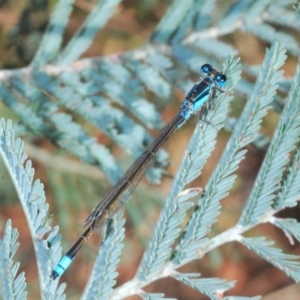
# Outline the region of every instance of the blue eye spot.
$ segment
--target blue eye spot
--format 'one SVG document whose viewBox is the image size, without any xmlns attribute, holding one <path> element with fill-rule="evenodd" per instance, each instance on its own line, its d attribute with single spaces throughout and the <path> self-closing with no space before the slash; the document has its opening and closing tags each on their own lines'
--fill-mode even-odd
<svg viewBox="0 0 300 300">
<path fill-rule="evenodd" d="M 213 69 L 211 65 L 207 64 L 205 64 L 200 68 L 200 72 L 207 74 L 212 72 Z"/>
<path fill-rule="evenodd" d="M 216 76 L 216 81 L 217 81 L 219 86 L 222 87 L 224 87 L 225 86 L 227 81 L 227 77 L 223 74 L 220 74 Z"/>
</svg>

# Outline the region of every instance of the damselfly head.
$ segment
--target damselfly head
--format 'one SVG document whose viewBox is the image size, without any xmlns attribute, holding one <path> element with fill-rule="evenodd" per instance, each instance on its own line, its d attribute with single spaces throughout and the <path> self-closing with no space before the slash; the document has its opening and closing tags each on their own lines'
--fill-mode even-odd
<svg viewBox="0 0 300 300">
<path fill-rule="evenodd" d="M 215 69 L 209 64 L 205 64 L 200 68 L 200 72 L 205 74 L 207 75 L 216 81 L 220 87 L 224 87 L 226 85 L 227 79 L 226 75 L 223 74 L 219 72 Z"/>
</svg>

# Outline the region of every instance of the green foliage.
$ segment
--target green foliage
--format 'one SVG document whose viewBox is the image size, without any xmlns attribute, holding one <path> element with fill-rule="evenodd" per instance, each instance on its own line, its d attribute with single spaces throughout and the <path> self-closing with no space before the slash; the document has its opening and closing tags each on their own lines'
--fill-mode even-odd
<svg viewBox="0 0 300 300">
<path fill-rule="evenodd" d="M 267 222 L 281 229 L 293 244 L 293 238 L 300 242 L 300 224 L 295 219 L 274 217 L 274 213 L 296 205 L 300 194 L 299 142 L 300 130 L 300 64 L 293 78 L 283 78 L 280 70 L 288 55 L 300 55 L 299 46 L 295 37 L 299 33 L 300 5 L 291 11 L 292 0 L 263 1 L 232 1 L 225 6 L 216 1 L 192 0 L 177 0 L 173 2 L 143 47 L 129 51 L 103 57 L 81 58 L 90 47 L 99 31 L 103 29 L 121 2 L 120 0 L 99 0 L 74 35 L 66 43 L 65 36 L 75 1 L 59 0 L 56 4 L 37 50 L 22 48 L 24 61 L 31 57 L 28 67 L 0 71 L 0 96 L 3 103 L 13 114 L 17 121 L 14 129 L 10 120 L 0 119 L 0 153 L 19 197 L 32 237 L 39 275 L 41 299 L 65 299 L 65 285 L 49 279 L 51 271 L 61 257 L 60 235 L 58 226 L 52 228 L 43 185 L 39 179 L 34 180 L 34 170 L 31 162 L 23 152 L 24 142 L 14 136 L 24 134 L 33 139 L 43 136 L 56 146 L 85 163 L 101 170 L 112 184 L 122 176 L 122 169 L 112 150 L 98 141 L 93 133 L 99 130 L 135 159 L 152 140 L 148 130 L 161 128 L 163 123 L 155 104 L 149 101 L 150 97 L 159 98 L 161 108 L 173 100 L 175 87 L 187 93 L 195 82 L 193 78 L 203 63 L 210 62 L 217 68 L 221 62 L 228 81 L 225 93 L 215 90 L 212 106 L 197 124 L 155 228 L 133 279 L 114 289 L 125 230 L 121 212 L 115 214 L 104 228 L 101 246 L 82 299 L 120 299 L 136 294 L 143 299 L 166 299 L 163 294 L 145 292 L 144 287 L 157 280 L 169 276 L 206 295 L 211 299 L 218 299 L 236 283 L 217 278 L 205 278 L 196 273 L 179 273 L 178 268 L 202 256 L 217 247 L 230 241 L 238 241 L 298 282 L 300 277 L 299 257 L 284 253 L 263 237 L 244 238 L 242 234 L 255 226 Z M 221 211 L 221 202 L 229 193 L 236 181 L 238 166 L 246 156 L 249 143 L 259 149 L 268 149 L 253 188 L 236 225 L 219 234 L 213 234 L 211 230 Z M 26 299 L 26 285 L 24 273 L 17 275 L 19 264 L 12 261 L 18 247 L 17 232 L 8 219 L 0 245 L 0 283 L 2 296 L 6 299 Z M 261 65 L 250 66 L 233 56 L 239 52 L 225 38 L 238 30 L 271 44 Z M 185 188 L 199 175 L 215 147 L 217 134 L 224 126 L 232 132 L 226 147 L 204 188 Z M 281 115 L 273 139 L 259 132 L 261 125 L 272 104 Z M 150 182 L 159 183 L 168 162 L 168 154 L 161 150 L 147 174 Z M 9 44 L 17 47 L 16 39 L 20 36 L 23 24 L 33 31 L 29 16 L 35 11 L 30 4 L 24 8 L 23 17 L 11 32 Z M 230 103 L 236 94 L 248 99 L 240 118 L 228 118 Z M 49 6 L 47 1 L 34 1 L 37 12 Z M 76 183 L 70 183 L 70 188 L 65 185 L 57 187 L 57 198 L 63 189 L 76 189 Z M 61 169 L 78 162 L 65 160 L 59 164 Z M 92 194 L 85 189 L 78 197 L 85 200 Z M 224 299 L 260 299 L 254 298 L 225 296 Z M 249 80 L 251 76 L 257 78 L 255 85 Z M 56 184 L 49 169 L 50 182 Z M 240 81 L 241 68 L 246 76 Z M 1 1 L 0 5 L 5 6 L 10 1 Z M 188 220 L 183 229 L 182 220 Z M 27 31 L 22 41 L 27 41 Z"/>
</svg>

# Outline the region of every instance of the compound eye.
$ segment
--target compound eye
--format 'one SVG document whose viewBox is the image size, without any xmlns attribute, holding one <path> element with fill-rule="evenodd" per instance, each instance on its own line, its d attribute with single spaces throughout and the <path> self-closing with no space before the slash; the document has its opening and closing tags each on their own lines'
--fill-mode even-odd
<svg viewBox="0 0 300 300">
<path fill-rule="evenodd" d="M 225 86 L 227 81 L 227 77 L 223 74 L 218 74 L 215 78 L 218 83 L 220 87 L 224 87 Z"/>
<path fill-rule="evenodd" d="M 213 69 L 211 65 L 209 64 L 204 64 L 200 69 L 200 71 L 206 74 L 207 74 L 211 73 Z"/>
</svg>

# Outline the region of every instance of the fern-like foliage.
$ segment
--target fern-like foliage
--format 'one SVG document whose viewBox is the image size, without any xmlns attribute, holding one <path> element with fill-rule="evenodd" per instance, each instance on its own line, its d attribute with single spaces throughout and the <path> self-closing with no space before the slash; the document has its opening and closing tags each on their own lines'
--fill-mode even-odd
<svg viewBox="0 0 300 300">
<path fill-rule="evenodd" d="M 1 278 L 0 282 L 1 292 L 3 299 L 26 299 L 27 293 L 25 290 L 26 286 L 25 277 L 25 273 L 23 272 L 16 276 L 20 265 L 19 263 L 13 263 L 13 257 L 19 246 L 19 243 L 17 243 L 18 233 L 17 229 L 12 229 L 11 225 L 11 221 L 9 220 L 6 225 L 3 237 L 0 241 L 0 251 L 1 255 L 0 262 L 0 274 Z"/>
<path fill-rule="evenodd" d="M 296 205 L 300 195 L 299 178 L 299 164 L 300 152 L 297 148 L 300 134 L 300 69 L 299 65 L 294 78 L 282 78 L 282 68 L 287 55 L 299 56 L 300 52 L 295 32 L 299 33 L 300 5 L 291 10 L 292 0 L 230 1 L 223 7 L 218 1 L 192 0 L 174 0 L 144 46 L 137 49 L 103 57 L 82 58 L 93 42 L 96 36 L 113 15 L 121 0 L 98 0 L 71 39 L 65 42 L 65 34 L 76 2 L 72 0 L 58 0 L 35 54 L 24 46 L 23 57 L 32 57 L 28 67 L 0 71 L 0 99 L 19 122 L 13 130 L 12 122 L 1 119 L 0 130 L 0 153 L 19 197 L 32 237 L 37 263 L 42 299 L 65 299 L 65 284 L 50 280 L 50 272 L 61 256 L 60 235 L 57 227 L 51 228 L 43 184 L 38 179 L 33 181 L 34 173 L 31 162 L 23 152 L 24 143 L 13 135 L 29 134 L 31 138 L 43 136 L 56 146 L 84 162 L 101 170 L 112 184 L 122 176 L 122 169 L 114 155 L 106 145 L 100 143 L 90 129 L 99 130 L 135 159 L 153 139 L 147 130 L 161 128 L 163 123 L 154 103 L 148 100 L 150 96 L 160 99 L 161 107 L 167 105 L 177 88 L 186 93 L 193 85 L 200 66 L 207 61 L 217 68 L 222 63 L 228 82 L 225 92 L 214 91 L 213 100 L 204 118 L 198 122 L 155 228 L 133 279 L 114 289 L 124 233 L 124 220 L 120 211 L 104 227 L 101 247 L 82 299 L 121 299 L 135 294 L 144 299 L 170 299 L 159 293 L 148 293 L 143 289 L 155 280 L 169 276 L 206 295 L 211 299 L 259 299 L 259 297 L 233 297 L 224 295 L 235 283 L 224 279 L 199 277 L 199 273 L 182 273 L 177 269 L 228 241 L 238 241 L 298 282 L 300 277 L 299 257 L 284 253 L 262 237 L 244 238 L 242 234 L 259 223 L 268 222 L 280 228 L 292 243 L 294 238 L 300 242 L 299 223 L 293 219 L 283 219 L 273 216 L 279 211 Z M 259 149 L 268 149 L 255 183 L 237 224 L 214 237 L 208 236 L 221 211 L 221 202 L 229 193 L 237 177 L 236 172 L 241 161 L 245 158 L 249 143 Z M 17 232 L 8 220 L 0 245 L 0 284 L 4 299 L 26 299 L 24 272 L 17 276 L 19 264 L 13 264 L 12 259 L 17 249 Z M 226 38 L 237 31 L 242 31 L 271 45 L 267 51 L 262 65 L 251 66 L 233 57 L 238 51 Z M 205 163 L 215 147 L 217 134 L 224 126 L 232 132 L 225 149 L 205 187 L 199 188 L 186 188 L 201 172 Z M 261 123 L 271 105 L 281 116 L 272 139 L 259 132 Z M 151 182 L 159 183 L 168 162 L 168 154 L 161 150 L 147 174 Z M 229 107 L 234 95 L 239 95 L 248 100 L 239 119 L 228 118 Z M 18 36 L 27 21 L 24 17 L 14 30 L 10 42 L 18 48 L 13 38 Z M 240 68 L 248 77 L 240 79 Z M 182 229 L 182 219 L 188 219 L 187 225 Z M 254 85 L 248 78 L 252 76 L 257 78 Z M 27 41 L 24 34 L 22 42 Z"/>
<path fill-rule="evenodd" d="M 223 198 L 227 196 L 229 190 L 232 186 L 236 176 L 232 174 L 237 168 L 239 163 L 245 156 L 246 151 L 244 148 L 248 143 L 252 142 L 261 122 L 262 118 L 266 113 L 275 91 L 274 87 L 276 82 L 279 78 L 280 72 L 275 72 L 282 64 L 285 58 L 283 46 L 275 42 L 265 58 L 265 62 L 262 69 L 253 92 L 252 99 L 249 100 L 231 137 L 226 149 L 221 158 L 219 163 L 205 189 L 205 192 L 201 198 L 187 227 L 184 235 L 179 244 L 176 260 L 179 264 L 185 257 L 190 257 L 195 251 L 195 243 L 204 238 L 212 224 L 215 222 L 221 208 L 219 202 Z"/>
<path fill-rule="evenodd" d="M 164 294 L 145 293 L 141 293 L 143 294 L 140 294 L 141 298 L 145 300 L 166 300 L 164 299 L 169 300 L 173 300 L 176 298 L 168 298 L 164 297 Z"/>
<path fill-rule="evenodd" d="M 51 245 L 56 243 L 59 238 L 57 235 L 58 228 L 51 229 L 50 225 L 51 219 L 47 217 L 48 205 L 45 201 L 45 197 L 43 185 L 38 179 L 33 182 L 34 169 L 33 171 L 31 160 L 27 160 L 27 156 L 23 152 L 24 143 L 19 139 L 15 140 L 11 121 L 5 123 L 4 119 L 1 119 L 0 132 L 0 154 L 9 172 L 21 203 L 31 232 L 35 251 L 37 258 L 40 282 L 42 286 L 43 297 L 47 298 L 47 294 L 45 287 L 50 283 L 49 275 L 49 271 L 55 264 L 51 258 Z M 46 233 L 49 233 L 48 237 L 44 240 L 43 238 Z"/>
<path fill-rule="evenodd" d="M 242 225 L 252 224 L 255 223 L 262 218 L 271 207 L 274 200 L 276 191 L 280 188 L 279 183 L 285 170 L 285 167 L 289 160 L 286 155 L 294 149 L 299 137 L 299 133 L 300 119 L 299 115 L 300 111 L 298 102 L 299 88 L 298 81 L 300 77 L 298 69 L 288 102 L 286 104 L 280 120 L 264 161 L 249 199 L 239 222 Z"/>
<path fill-rule="evenodd" d="M 63 34 L 66 27 L 68 23 L 69 18 L 72 11 L 72 7 L 74 3 L 74 0 L 68 0 L 66 1 L 59 1 L 52 13 L 52 16 L 47 29 L 46 34 L 44 34 L 43 39 L 31 63 L 33 67 L 40 67 L 48 63 L 51 63 L 58 54 L 61 46 Z"/>
<path fill-rule="evenodd" d="M 217 300 L 219 299 L 222 294 L 223 296 L 223 292 L 229 289 L 234 286 L 234 282 L 226 282 L 225 280 L 221 280 L 216 278 L 202 279 L 196 278 L 200 275 L 198 274 L 177 274 L 172 276 L 175 278 L 183 282 L 188 285 L 204 294 L 205 294 L 211 298 L 209 299 Z"/>
<path fill-rule="evenodd" d="M 108 299 L 108 298 L 112 291 L 112 288 L 116 283 L 114 279 L 117 275 L 115 269 L 119 262 L 119 258 L 121 250 L 124 247 L 121 243 L 124 237 L 124 230 L 123 226 L 126 220 L 121 219 L 122 215 L 119 211 L 111 221 L 105 236 L 105 239 L 102 244 L 100 249 L 99 254 L 96 260 L 94 270 L 89 279 L 89 282 L 86 288 L 86 291 L 81 299 L 90 299 L 96 297 L 100 299 Z M 98 272 L 99 268 L 103 271 Z"/>
<path fill-rule="evenodd" d="M 283 271 L 289 276 L 291 276 L 298 283 L 300 279 L 300 262 L 295 260 L 299 260 L 299 256 L 287 254 L 282 253 L 282 250 L 277 248 L 271 247 L 273 243 L 264 239 L 266 238 L 240 238 L 240 242 L 244 244 L 244 245 L 258 254 L 263 258 L 271 263 Z"/>
</svg>

